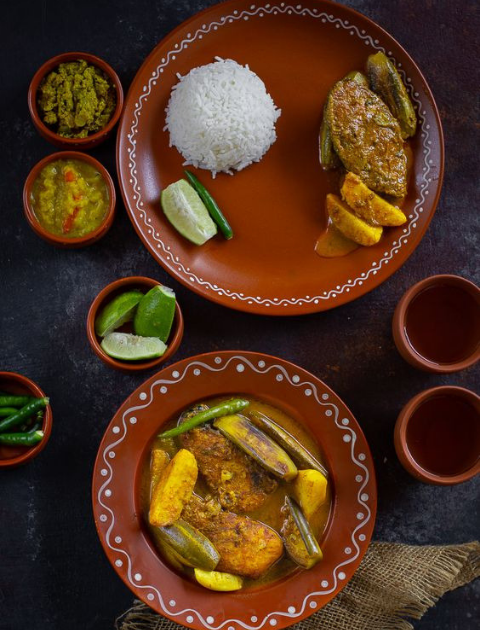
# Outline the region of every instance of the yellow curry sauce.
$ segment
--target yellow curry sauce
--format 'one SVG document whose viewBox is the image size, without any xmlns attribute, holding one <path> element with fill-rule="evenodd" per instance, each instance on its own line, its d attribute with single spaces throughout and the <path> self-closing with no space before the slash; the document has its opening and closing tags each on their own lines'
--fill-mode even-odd
<svg viewBox="0 0 480 630">
<path fill-rule="evenodd" d="M 84 236 L 94 231 L 101 225 L 105 218 L 109 207 L 109 192 L 107 184 L 101 174 L 91 165 L 81 160 L 70 159 L 66 160 L 60 159 L 47 164 L 38 175 L 33 185 L 31 195 L 31 202 L 36 217 L 43 228 L 52 234 L 69 238 L 76 238 Z"/>
<path fill-rule="evenodd" d="M 282 427 L 308 450 L 317 460 L 325 465 L 324 459 L 314 438 L 292 417 L 276 407 L 247 395 L 241 395 L 242 399 L 249 400 L 250 404 L 246 411 L 260 411 Z M 279 485 L 276 489 L 257 510 L 242 514 L 265 524 L 272 528 L 281 536 L 281 530 L 284 518 L 281 509 L 285 502 L 286 495 L 291 493 L 291 483 L 277 479 Z M 140 499 L 143 514 L 148 527 L 152 532 L 152 539 L 156 545 L 156 538 L 148 521 L 148 515 L 151 495 L 152 483 L 150 468 L 150 454 L 152 450 L 159 448 L 165 450 L 172 458 L 181 447 L 178 438 L 163 440 L 155 438 L 152 443 L 144 463 L 141 478 Z M 242 589 L 256 587 L 278 580 L 295 571 L 300 570 L 298 566 L 284 554 L 264 575 L 255 580 L 246 578 Z M 327 489 L 327 496 L 325 501 L 310 519 L 310 525 L 315 535 L 320 542 L 327 525 L 332 504 L 331 487 L 329 482 Z M 199 474 L 195 489 L 196 493 L 204 497 L 212 494 Z M 210 407 L 231 398 L 224 396 L 204 401 Z M 162 427 L 162 431 L 177 426 L 179 413 Z M 181 569 L 184 574 L 193 578 L 193 569 L 183 566 Z"/>
</svg>

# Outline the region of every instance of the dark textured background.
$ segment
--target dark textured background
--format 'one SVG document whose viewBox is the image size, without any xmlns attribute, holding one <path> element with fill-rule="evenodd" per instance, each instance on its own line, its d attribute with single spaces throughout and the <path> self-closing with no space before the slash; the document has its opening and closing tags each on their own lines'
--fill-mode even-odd
<svg viewBox="0 0 480 630">
<path fill-rule="evenodd" d="M 376 539 L 424 544 L 465 542 L 480 537 L 480 478 L 453 488 L 436 488 L 416 482 L 401 468 L 394 454 L 392 435 L 395 418 L 403 404 L 421 389 L 446 382 L 478 389 L 478 373 L 474 369 L 444 377 L 419 373 L 405 363 L 396 352 L 389 329 L 394 306 L 408 285 L 438 272 L 454 272 L 479 282 L 474 228 L 478 226 L 478 60 L 479 4 L 474 0 L 400 0 L 393 2 L 350 0 L 346 3 L 378 22 L 410 52 L 429 81 L 442 115 L 446 140 L 446 172 L 443 193 L 434 221 L 416 252 L 394 276 L 369 295 L 334 311 L 286 319 L 263 318 L 231 311 L 205 301 L 174 281 L 155 263 L 137 237 L 121 204 L 111 233 L 93 247 L 76 251 L 60 251 L 43 242 L 29 229 L 23 215 L 21 196 L 24 179 L 36 161 L 55 150 L 35 132 L 28 114 L 26 97 L 29 81 L 39 65 L 48 58 L 66 50 L 87 50 L 110 61 L 127 88 L 143 59 L 163 36 L 194 12 L 212 3 L 193 0 L 44 1 L 14 0 L 1 4 L 1 136 L 0 319 L 0 369 L 18 371 L 34 379 L 51 396 L 55 427 L 48 447 L 37 460 L 25 467 L 0 473 L 0 630 L 100 630 L 112 628 L 113 620 L 132 602 L 132 596 L 109 565 L 97 539 L 91 512 L 90 483 L 95 454 L 105 427 L 122 400 L 147 377 L 120 374 L 104 366 L 91 351 L 85 335 L 85 318 L 91 301 L 102 287 L 119 277 L 137 273 L 154 277 L 174 287 L 184 310 L 187 331 L 176 359 L 212 349 L 242 348 L 281 355 L 318 375 L 344 399 L 362 425 L 374 453 L 379 485 L 379 506 Z M 480 581 L 447 596 L 415 626 L 420 630 L 477 630 L 480 623 L 480 585 Z M 93 153 L 114 174 L 114 142 L 113 138 Z"/>
</svg>

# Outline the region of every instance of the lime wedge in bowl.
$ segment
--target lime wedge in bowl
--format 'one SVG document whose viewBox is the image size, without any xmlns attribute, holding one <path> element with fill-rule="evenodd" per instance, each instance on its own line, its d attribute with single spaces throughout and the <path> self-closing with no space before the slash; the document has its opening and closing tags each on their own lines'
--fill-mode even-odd
<svg viewBox="0 0 480 630">
<path fill-rule="evenodd" d="M 138 305 L 134 318 L 134 330 L 135 334 L 147 337 L 157 337 L 164 342 L 168 340 L 174 317 L 176 300 L 174 291 L 168 287 L 157 285 L 144 295 Z"/>
<path fill-rule="evenodd" d="M 128 333 L 118 333 L 114 332 L 106 335 L 101 344 L 102 349 L 110 356 L 116 359 L 128 361 L 147 360 L 157 358 L 163 355 L 167 348 L 166 344 L 161 341 L 158 337 L 144 337 L 135 335 Z"/>
<path fill-rule="evenodd" d="M 161 194 L 161 203 L 163 211 L 170 222 L 177 230 L 180 234 L 195 244 L 201 245 L 214 236 L 217 232 L 217 227 L 211 218 L 199 195 L 186 180 L 182 179 L 166 187 Z"/>
<path fill-rule="evenodd" d="M 98 336 L 103 337 L 112 332 L 127 322 L 132 320 L 134 316 L 136 308 L 140 301 L 145 296 L 139 291 L 128 291 L 117 296 L 105 306 L 95 320 L 95 331 Z"/>
</svg>

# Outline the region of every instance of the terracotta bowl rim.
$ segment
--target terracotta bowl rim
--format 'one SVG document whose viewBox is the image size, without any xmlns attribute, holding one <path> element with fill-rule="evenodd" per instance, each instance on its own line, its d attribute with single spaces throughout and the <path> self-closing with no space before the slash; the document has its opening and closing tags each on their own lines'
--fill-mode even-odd
<svg viewBox="0 0 480 630">
<path fill-rule="evenodd" d="M 184 320 L 180 305 L 177 299 L 175 305 L 175 314 L 171 332 L 169 338 L 171 340 L 164 355 L 155 359 L 146 361 L 132 362 L 123 361 L 115 359 L 107 355 L 101 347 L 95 332 L 95 319 L 99 308 L 107 296 L 111 294 L 120 288 L 130 285 L 147 285 L 150 289 L 157 285 L 164 286 L 162 282 L 145 276 L 127 276 L 116 280 L 108 284 L 99 292 L 93 301 L 88 311 L 86 327 L 88 340 L 95 354 L 108 366 L 121 371 L 128 372 L 138 372 L 148 370 L 164 363 L 174 355 L 178 348 L 183 337 L 184 329 Z"/>
<path fill-rule="evenodd" d="M 218 350 L 187 357 L 163 367 L 128 395 L 113 416 L 100 442 L 93 471 L 92 498 L 95 525 L 103 548 L 114 570 L 132 592 L 160 614 L 196 630 L 227 627 L 229 621 L 232 625 L 259 628 L 269 624 L 270 617 L 278 612 L 278 628 L 284 628 L 313 614 L 313 607 L 307 604 L 307 599 L 315 596 L 316 611 L 342 589 L 357 569 L 371 539 L 377 510 L 377 483 L 371 451 L 361 427 L 347 404 L 316 375 L 299 365 L 267 353 L 238 349 Z M 170 417 L 194 401 L 225 394 L 241 393 L 262 399 L 286 411 L 293 408 L 297 411 L 293 416 L 319 444 L 332 480 L 334 496 L 326 535 L 329 539 L 325 563 L 320 563 L 312 572 L 302 571 L 244 593 L 220 593 L 205 591 L 192 581 L 171 569 L 149 542 L 141 522 L 144 518 L 139 508 L 139 483 L 143 458 L 153 436 Z M 328 404 L 339 410 L 325 415 L 327 426 L 313 420 L 317 415 L 313 410 L 333 411 Z M 331 574 L 334 578 L 319 592 L 320 580 Z M 258 624 L 250 625 L 251 614 L 258 614 Z M 295 603 L 295 617 L 286 607 Z M 357 437 L 348 441 L 343 438 L 346 434 Z M 141 583 L 136 578 L 137 569 L 142 576 Z M 160 599 L 149 597 L 156 590 Z M 218 615 L 218 620 L 210 621 L 210 615 Z M 342 524 L 334 527 L 335 519 Z"/>
<path fill-rule="evenodd" d="M 25 215 L 30 226 L 36 234 L 51 244 L 67 248 L 74 248 L 92 244 L 105 235 L 113 223 L 116 209 L 116 193 L 113 179 L 105 167 L 95 158 L 85 153 L 72 150 L 54 152 L 48 155 L 35 164 L 26 179 L 23 190 L 23 203 Z M 60 159 L 74 159 L 83 161 L 93 166 L 99 171 L 109 190 L 109 205 L 107 213 L 103 221 L 96 229 L 81 237 L 71 238 L 64 237 L 51 233 L 42 226 L 36 216 L 30 200 L 30 196 L 33 185 L 40 172 L 47 164 Z"/>
<path fill-rule="evenodd" d="M 480 396 L 471 390 L 459 386 L 445 385 L 426 389 L 417 394 L 406 403 L 398 416 L 395 427 L 394 438 L 395 449 L 401 464 L 407 471 L 418 479 L 427 483 L 438 485 L 455 485 L 468 480 L 480 473 L 480 458 L 470 468 L 456 475 L 444 475 L 432 473 L 424 469 L 415 459 L 410 451 L 406 434 L 409 422 L 413 414 L 426 400 L 439 395 L 450 395 L 462 398 L 470 402 L 474 405 L 480 405 Z"/>
<path fill-rule="evenodd" d="M 78 51 L 69 51 L 57 55 L 45 61 L 35 73 L 30 83 L 28 93 L 28 105 L 31 117 L 35 125 L 42 135 L 52 143 L 66 147 L 88 149 L 97 145 L 108 137 L 119 120 L 123 111 L 124 99 L 123 88 L 119 76 L 111 66 L 101 58 L 91 53 Z M 39 85 L 45 75 L 61 63 L 82 59 L 98 67 L 109 76 L 115 87 L 117 103 L 113 115 L 104 128 L 85 138 L 66 138 L 52 131 L 42 120 L 38 111 L 36 95 Z"/>
<path fill-rule="evenodd" d="M 404 359 L 416 367 L 423 370 L 438 373 L 451 373 L 465 369 L 473 365 L 480 360 L 480 345 L 465 359 L 452 363 L 439 364 L 424 358 L 413 349 L 405 333 L 405 320 L 407 311 L 414 298 L 426 288 L 442 284 L 448 284 L 463 289 L 477 300 L 480 300 L 480 288 L 472 281 L 456 274 L 436 274 L 428 277 L 412 285 L 403 295 L 397 304 L 392 322 L 392 331 L 396 347 Z"/>
<path fill-rule="evenodd" d="M 45 447 L 51 435 L 53 419 L 50 403 L 45 409 L 42 427 L 44 434 L 44 438 L 35 446 L 27 448 L 24 453 L 11 458 L 0 459 L 0 468 L 14 467 L 28 462 L 35 458 Z M 45 397 L 46 395 L 43 391 L 34 381 L 23 375 L 15 372 L 7 371 L 0 371 L 0 383 L 5 379 L 15 382 L 29 392 L 37 397 Z"/>
</svg>

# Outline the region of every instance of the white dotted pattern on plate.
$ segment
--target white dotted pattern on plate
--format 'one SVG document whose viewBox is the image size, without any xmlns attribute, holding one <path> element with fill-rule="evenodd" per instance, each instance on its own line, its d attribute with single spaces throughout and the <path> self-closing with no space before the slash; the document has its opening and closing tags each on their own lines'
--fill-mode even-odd
<svg viewBox="0 0 480 630">
<path fill-rule="evenodd" d="M 193 360 L 184 367 L 181 373 L 177 371 L 169 378 L 155 380 L 150 386 L 148 391 L 142 391 L 139 396 L 141 403 L 127 409 L 122 416 L 121 435 L 105 447 L 102 453 L 103 462 L 106 467 L 101 469 L 101 476 L 106 477 L 98 491 L 97 499 L 103 509 L 100 520 L 105 531 L 105 543 L 118 556 L 115 564 L 125 575 L 137 594 L 140 589 L 147 591 L 146 598 L 152 602 L 156 597 L 165 613 L 171 617 L 178 617 L 181 623 L 193 623 L 193 613 L 204 627 L 210 630 L 218 630 L 233 623 L 247 630 L 257 630 L 268 624 L 272 626 L 278 624 L 277 617 L 286 617 L 295 618 L 303 615 L 307 609 L 316 607 L 314 597 L 331 594 L 345 578 L 346 574 L 342 569 L 356 560 L 361 555 L 360 543 L 366 541 L 366 535 L 359 533 L 371 520 L 372 512 L 366 501 L 370 498 L 364 491 L 369 482 L 370 476 L 368 468 L 363 462 L 366 457 L 364 453 L 356 454 L 355 447 L 357 436 L 355 430 L 345 424 L 340 417 L 339 409 L 333 402 L 328 402 L 328 397 L 319 393 L 316 384 L 308 381 L 302 381 L 297 374 L 290 374 L 285 367 L 275 363 L 269 364 L 260 360 L 257 365 L 241 354 L 230 356 L 226 362 L 212 355 L 211 363 Z M 140 411 L 150 406 L 161 387 L 168 386 L 173 391 L 176 384 L 180 384 L 189 372 L 198 376 L 203 372 L 216 373 L 229 369 L 231 363 L 236 372 L 241 365 L 244 373 L 251 371 L 276 379 L 280 375 L 289 386 L 299 388 L 313 396 L 317 404 L 333 411 L 328 421 L 333 423 L 342 433 L 350 437 L 348 447 L 352 463 L 362 471 L 362 475 L 356 475 L 354 479 L 363 481 L 358 489 L 357 498 L 358 506 L 362 511 L 357 512 L 358 523 L 352 532 L 349 549 L 352 553 L 335 567 L 329 580 L 321 580 L 321 590 L 315 591 L 306 595 L 301 606 L 296 607 L 288 606 L 284 611 L 272 611 L 262 618 L 250 617 L 249 622 L 237 619 L 228 619 L 216 624 L 214 618 L 209 615 L 205 617 L 198 611 L 192 609 L 174 610 L 176 603 L 171 599 L 167 604 L 158 588 L 152 585 L 138 583 L 141 575 L 134 568 L 134 560 L 121 545 L 122 539 L 115 535 L 115 513 L 104 501 L 108 487 L 112 482 L 114 474 L 114 463 L 111 458 L 111 452 L 126 438 L 128 431 L 138 430 L 137 426 L 127 422 L 133 412 L 138 415 Z"/>
<path fill-rule="evenodd" d="M 363 40 L 365 44 L 390 56 L 390 51 L 379 45 L 379 41 L 347 20 L 340 19 L 331 14 L 304 7 L 300 4 L 293 6 L 283 2 L 278 4 L 251 5 L 250 9 L 224 16 L 217 22 L 213 21 L 203 25 L 194 34 L 189 33 L 181 43 L 167 53 L 149 79 L 136 103 L 128 136 L 129 146 L 127 150 L 129 162 L 131 191 L 135 204 L 137 223 L 143 234 L 153 247 L 163 251 L 166 260 L 174 265 L 183 278 L 225 297 L 235 300 L 246 301 L 249 305 L 256 303 L 265 306 L 300 306 L 334 298 L 356 286 L 362 286 L 368 279 L 372 279 L 384 265 L 388 264 L 408 240 L 417 225 L 426 197 L 429 193 L 427 189 L 431 180 L 428 176 L 432 168 L 429 126 L 425 121 L 426 113 L 411 80 L 399 65 L 399 70 L 416 107 L 422 141 L 424 163 L 419 196 L 416 200 L 408 225 L 398 240 L 394 242 L 391 250 L 385 253 L 378 261 L 374 261 L 369 269 L 353 279 L 349 279 L 343 286 L 338 285 L 330 290 L 318 295 L 295 298 L 264 298 L 260 296 L 249 296 L 213 284 L 199 277 L 183 264 L 169 247 L 165 245 L 158 234 L 152 231 L 145 211 L 137 176 L 137 170 L 135 150 L 139 119 L 143 105 L 151 93 L 152 88 L 171 61 L 194 41 L 202 38 L 210 32 L 235 21 L 267 14 L 293 14 L 320 20 L 344 29 Z"/>
</svg>

